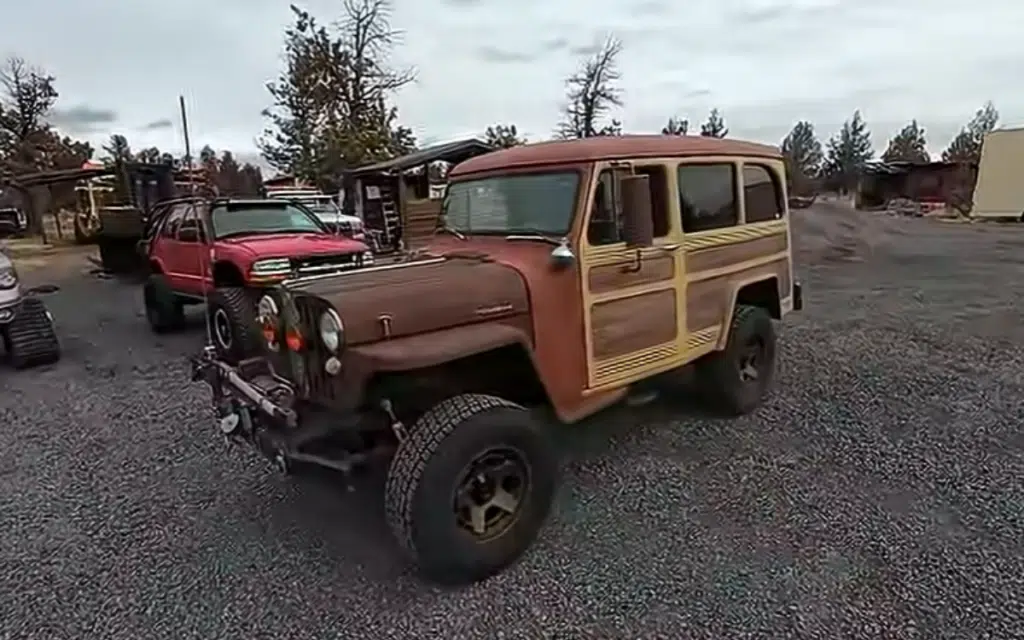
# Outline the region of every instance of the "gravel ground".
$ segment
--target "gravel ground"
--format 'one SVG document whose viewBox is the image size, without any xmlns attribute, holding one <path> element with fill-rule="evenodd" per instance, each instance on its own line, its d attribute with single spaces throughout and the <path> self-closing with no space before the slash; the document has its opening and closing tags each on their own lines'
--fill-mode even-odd
<svg viewBox="0 0 1024 640">
<path fill-rule="evenodd" d="M 958 225 L 885 217 L 820 206 L 793 214 L 808 308 L 786 324 L 776 395 L 754 416 L 732 421 L 708 419 L 683 400 L 612 411 L 567 434 L 566 477 L 552 521 L 523 563 L 486 583 L 460 591 L 441 591 L 421 583 L 397 554 L 384 526 L 377 480 L 351 494 L 329 482 L 283 479 L 252 452 L 230 449 L 213 435 L 206 394 L 188 384 L 184 356 L 201 343 L 200 330 L 157 340 L 145 328 L 137 289 L 89 277 L 72 277 L 48 301 L 65 340 L 66 358 L 53 369 L 18 373 L 0 369 L 0 421 L 7 439 L 0 462 L 0 638 L 80 639 L 321 638 L 991 638 L 1024 637 L 1024 444 L 1020 424 L 1024 400 L 1024 336 L 1018 304 L 1024 285 L 1024 229 L 1007 225 Z"/>
</svg>

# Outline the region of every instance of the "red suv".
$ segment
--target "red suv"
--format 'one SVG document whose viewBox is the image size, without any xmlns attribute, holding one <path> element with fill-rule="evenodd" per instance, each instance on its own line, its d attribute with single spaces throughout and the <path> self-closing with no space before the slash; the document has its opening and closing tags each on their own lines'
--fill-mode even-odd
<svg viewBox="0 0 1024 640">
<path fill-rule="evenodd" d="M 214 344 L 223 356 L 235 361 L 252 354 L 260 348 L 255 312 L 260 290 L 292 277 L 334 273 L 360 268 L 373 262 L 373 255 L 364 243 L 333 233 L 305 206 L 291 201 L 268 199 L 218 199 L 184 198 L 164 202 L 155 207 L 145 248 L 151 273 L 144 287 L 144 300 L 147 320 L 154 331 L 161 333 L 179 328 L 184 322 L 184 305 L 205 303 Z"/>
</svg>

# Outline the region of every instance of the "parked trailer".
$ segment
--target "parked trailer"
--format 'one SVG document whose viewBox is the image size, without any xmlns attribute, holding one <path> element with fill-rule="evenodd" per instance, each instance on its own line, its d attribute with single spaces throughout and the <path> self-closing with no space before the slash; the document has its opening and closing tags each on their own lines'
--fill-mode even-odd
<svg viewBox="0 0 1024 640">
<path fill-rule="evenodd" d="M 1024 165 L 1024 127 L 1008 129 L 1001 129 L 993 131 L 984 137 L 979 168 L 973 199 L 971 217 L 985 219 L 1010 219 L 1024 222 L 1024 182 L 1020 178 L 1021 169 Z"/>
</svg>

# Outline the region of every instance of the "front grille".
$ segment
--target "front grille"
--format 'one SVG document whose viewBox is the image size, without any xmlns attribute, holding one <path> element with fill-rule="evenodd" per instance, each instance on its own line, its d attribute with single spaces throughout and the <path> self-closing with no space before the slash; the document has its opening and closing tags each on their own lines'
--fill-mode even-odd
<svg viewBox="0 0 1024 640">
<path fill-rule="evenodd" d="M 298 355 L 304 374 L 307 398 L 327 400 L 335 398 L 333 380 L 324 370 L 325 363 L 330 355 L 320 341 L 319 320 L 326 308 L 323 302 L 313 297 L 300 296 L 295 299 L 295 305 L 298 315 L 300 332 L 304 337 L 305 347 Z"/>
<path fill-rule="evenodd" d="M 292 270 L 301 276 L 306 275 L 315 275 L 352 270 L 362 266 L 362 253 L 346 253 L 342 254 L 316 255 L 299 258 L 293 258 L 291 262 Z"/>
</svg>

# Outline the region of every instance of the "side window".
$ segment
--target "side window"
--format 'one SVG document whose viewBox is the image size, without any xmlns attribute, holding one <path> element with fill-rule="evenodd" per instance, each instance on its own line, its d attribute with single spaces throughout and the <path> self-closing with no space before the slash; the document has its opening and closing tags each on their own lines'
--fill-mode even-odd
<svg viewBox="0 0 1024 640">
<path fill-rule="evenodd" d="M 767 167 L 762 165 L 744 165 L 743 170 L 743 177 L 746 223 L 753 223 L 769 221 L 780 219 L 783 214 L 782 192 L 776 174 Z"/>
<path fill-rule="evenodd" d="M 615 173 L 611 170 L 604 170 L 600 174 L 593 198 L 587 232 L 589 245 L 596 246 L 614 244 L 622 241 L 621 230 L 621 221 L 618 213 L 621 209 L 620 196 Z M 664 166 L 658 165 L 636 167 L 635 174 L 648 176 L 652 202 L 652 212 L 654 220 L 654 238 L 666 237 L 670 228 L 668 199 L 668 174 Z M 627 174 L 620 172 L 619 176 Z"/>
<path fill-rule="evenodd" d="M 613 172 L 609 170 L 603 170 L 599 176 L 593 196 L 587 232 L 588 244 L 595 246 L 613 244 L 619 241 L 621 234 L 621 228 L 618 214 L 619 208 L 619 194 Z"/>
<path fill-rule="evenodd" d="M 161 236 L 169 239 L 176 239 L 178 229 L 188 209 L 188 205 L 184 204 L 174 205 L 174 206 L 167 218 L 164 222 L 160 233 Z"/>
<path fill-rule="evenodd" d="M 204 234 L 200 222 L 197 208 L 191 205 L 187 205 L 186 213 L 182 219 L 178 231 L 179 235 L 182 230 L 189 229 L 194 229 L 200 242 L 204 239 Z M 179 240 L 186 241 L 191 241 L 189 240 L 183 240 L 179 236 Z"/>
<path fill-rule="evenodd" d="M 685 233 L 691 233 L 735 226 L 738 220 L 735 164 L 698 164 L 680 165 L 677 172 L 683 228 Z"/>
</svg>

